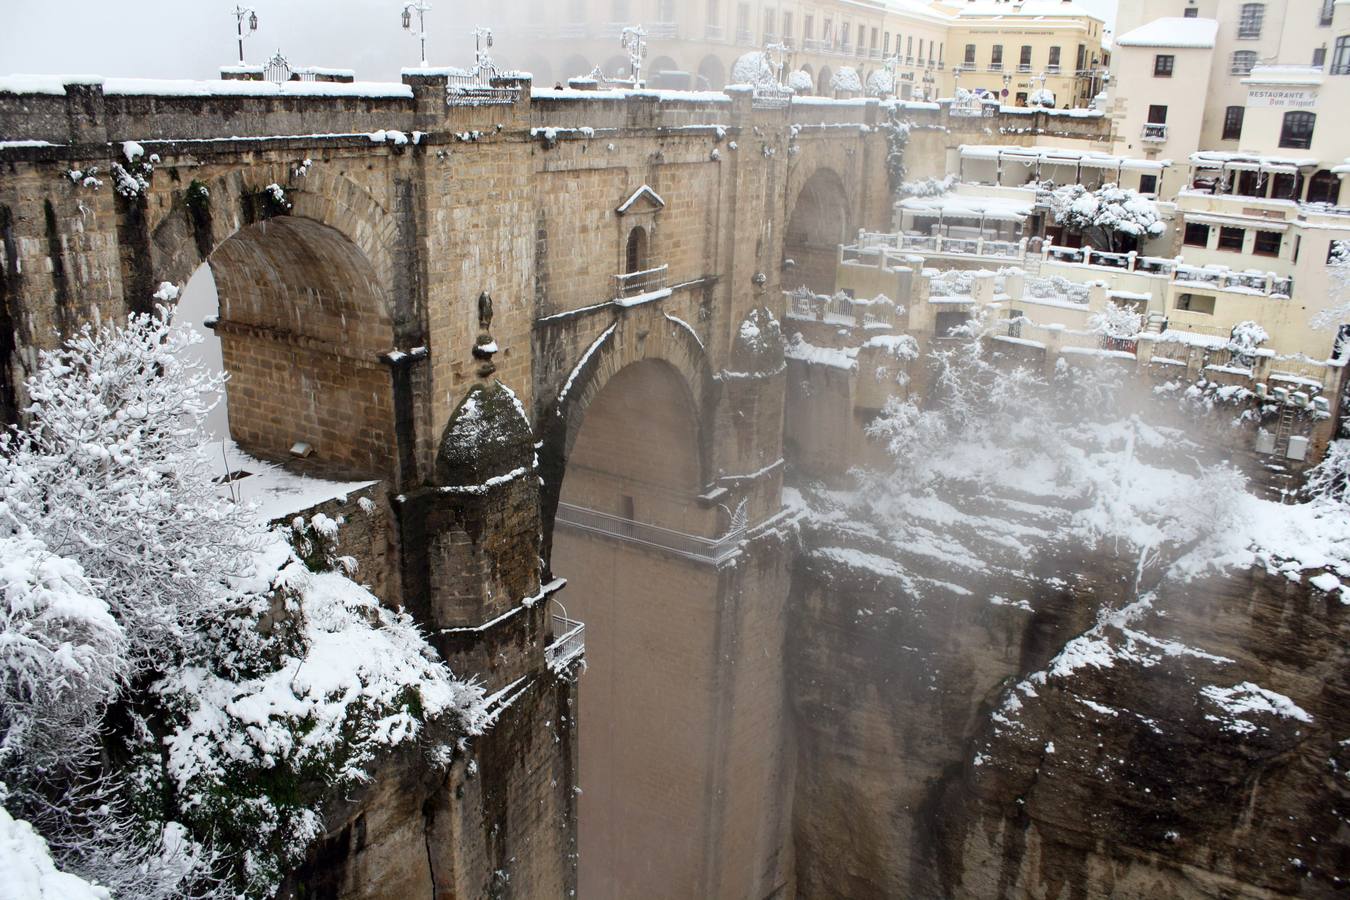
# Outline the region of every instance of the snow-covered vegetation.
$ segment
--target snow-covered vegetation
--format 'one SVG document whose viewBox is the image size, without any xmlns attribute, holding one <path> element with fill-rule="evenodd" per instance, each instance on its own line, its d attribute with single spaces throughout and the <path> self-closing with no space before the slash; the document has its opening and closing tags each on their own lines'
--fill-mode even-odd
<svg viewBox="0 0 1350 900">
<path fill-rule="evenodd" d="M 405 614 L 389 610 L 352 579 L 336 551 L 333 521 L 299 523 L 308 543 L 297 553 L 296 529 L 270 530 L 249 511 L 219 497 L 205 455 L 204 421 L 221 380 L 188 361 L 183 351 L 200 338 L 159 314 L 96 329 L 86 326 L 58 350 L 42 354 L 39 372 L 28 382 L 27 426 L 6 437 L 0 460 L 0 780 L 6 812 L 0 830 L 34 847 L 43 839 L 68 882 L 34 853 L 26 878 L 62 885 L 44 896 L 189 897 L 267 897 L 321 829 L 325 795 L 360 785 L 377 753 L 436 732 L 426 749 L 443 762 L 455 740 L 481 727 L 482 689 L 454 678 Z"/>
<path fill-rule="evenodd" d="M 814 80 L 811 74 L 799 69 L 791 72 L 788 78 L 788 87 L 792 88 L 797 94 L 804 95 L 813 94 L 815 89 Z"/>
<path fill-rule="evenodd" d="M 861 78 L 856 69 L 846 66 L 842 66 L 831 75 L 830 86 L 833 91 L 840 93 L 862 94 L 863 88 Z"/>
<path fill-rule="evenodd" d="M 1099 249 L 1113 252 L 1134 249 L 1142 239 L 1159 237 L 1166 232 L 1166 225 L 1156 204 L 1138 193 L 1111 183 L 1094 190 L 1075 184 L 1056 189 L 1050 196 L 1051 210 L 1056 223 L 1085 236 Z"/>
<path fill-rule="evenodd" d="M 729 83 L 734 84 L 745 84 L 757 86 L 768 86 L 776 83 L 775 71 L 766 54 L 761 51 L 751 51 L 738 58 L 732 67 Z"/>
</svg>

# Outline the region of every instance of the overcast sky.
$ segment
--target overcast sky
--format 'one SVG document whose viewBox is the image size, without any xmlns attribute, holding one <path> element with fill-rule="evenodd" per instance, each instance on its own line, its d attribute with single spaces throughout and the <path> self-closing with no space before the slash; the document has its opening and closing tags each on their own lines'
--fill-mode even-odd
<svg viewBox="0 0 1350 900">
<path fill-rule="evenodd" d="M 95 0 L 0 0 L 0 72 L 92 74 L 141 77 L 216 78 L 220 65 L 237 61 L 233 4 L 211 0 L 137 0 L 132 4 Z M 399 66 L 417 64 L 417 43 L 399 28 L 401 0 L 253 0 L 260 20 L 259 30 L 244 43 L 247 60 L 261 63 L 279 48 L 294 65 L 320 65 L 355 69 L 359 78 L 370 80 L 397 80 Z M 527 0 L 493 0 L 494 21 L 474 21 L 465 12 L 466 0 L 432 0 L 433 10 L 428 14 L 429 56 L 433 64 L 463 64 L 471 61 L 472 41 L 467 32 L 474 24 L 501 24 L 502 10 L 525 9 Z M 1078 0 L 1112 22 L 1117 0 Z M 504 41 L 497 47 L 503 62 L 512 63 L 510 48 Z"/>
</svg>

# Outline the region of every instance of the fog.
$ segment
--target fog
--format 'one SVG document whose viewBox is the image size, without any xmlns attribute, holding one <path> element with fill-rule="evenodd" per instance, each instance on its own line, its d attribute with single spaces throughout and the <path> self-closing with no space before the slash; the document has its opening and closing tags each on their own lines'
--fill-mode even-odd
<svg viewBox="0 0 1350 900">
<path fill-rule="evenodd" d="M 61 4 L 6 0 L 0 6 L 7 27 L 0 29 L 0 72 L 96 74 L 114 76 L 169 78 L 216 78 L 221 65 L 238 63 L 234 4 L 223 2 L 149 0 L 130 6 L 78 0 Z M 280 50 L 292 64 L 353 68 L 361 80 L 397 80 L 400 68 L 418 64 L 419 43 L 400 28 L 400 0 L 262 0 L 254 5 L 259 19 L 258 31 L 244 41 L 245 60 L 259 64 Z M 472 59 L 472 28 L 477 25 L 500 27 L 532 21 L 531 2 L 513 0 L 497 3 L 435 2 L 427 15 L 428 59 L 434 65 L 462 64 Z M 499 57 L 508 64 L 522 62 L 528 48 L 512 47 L 508 38 L 498 42 Z M 1078 0 L 1112 23 L 1119 0 Z M 677 19 L 700 19 L 703 9 L 692 0 L 677 3 Z M 654 55 L 662 42 L 650 41 Z"/>
</svg>

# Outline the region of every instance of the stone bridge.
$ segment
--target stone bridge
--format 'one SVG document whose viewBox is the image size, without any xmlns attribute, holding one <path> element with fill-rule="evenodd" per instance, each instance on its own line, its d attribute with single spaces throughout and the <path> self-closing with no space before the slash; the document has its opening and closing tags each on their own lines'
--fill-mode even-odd
<svg viewBox="0 0 1350 900">
<path fill-rule="evenodd" d="M 204 264 L 217 282 L 231 434 L 251 454 L 320 475 L 379 479 L 387 533 L 374 538 L 385 602 L 413 610 L 456 672 L 481 678 L 498 701 L 496 727 L 473 749 L 480 777 L 461 764 L 445 779 L 374 786 L 371 796 L 334 814 L 323 855 L 334 892 L 357 897 L 378 870 L 383 889 L 451 896 L 560 896 L 579 886 L 584 897 L 770 897 L 791 892 L 790 758 L 781 652 L 788 585 L 781 496 L 783 416 L 782 287 L 832 288 L 835 247 L 847 233 L 889 225 L 887 109 L 872 100 L 761 105 L 747 88 L 712 94 L 532 90 L 528 79 L 498 79 L 492 103 L 447 104 L 450 71 L 417 70 L 395 84 L 10 80 L 0 91 L 0 398 L 6 418 L 15 421 L 38 350 L 82 324 L 152 309 L 162 282 L 181 285 Z M 1024 116 L 957 122 L 945 108 L 915 104 L 897 112 L 915 122 L 932 175 L 944 170 L 943 150 L 994 127 L 1032 137 Z M 587 675 L 547 664 L 555 611 L 587 623 Z M 350 836 L 356 816 L 371 814 L 359 842 Z"/>
</svg>

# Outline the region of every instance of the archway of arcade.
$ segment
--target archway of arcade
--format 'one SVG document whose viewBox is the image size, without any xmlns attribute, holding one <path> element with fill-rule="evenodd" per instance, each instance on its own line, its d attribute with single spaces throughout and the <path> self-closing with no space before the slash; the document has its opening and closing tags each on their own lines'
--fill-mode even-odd
<svg viewBox="0 0 1350 900">
<path fill-rule="evenodd" d="M 804 285 L 818 293 L 833 293 L 839 244 L 847 239 L 849 224 L 848 202 L 843 181 L 833 169 L 821 168 L 814 172 L 802 187 L 790 209 L 787 227 L 784 233 L 784 259 L 793 261 L 793 265 L 785 269 L 783 279 L 785 288 L 790 290 Z"/>
<path fill-rule="evenodd" d="M 716 646 L 719 582 L 712 541 L 726 518 L 696 502 L 702 481 L 697 408 L 686 378 L 665 360 L 645 359 L 618 370 L 592 399 L 568 457 L 553 534 L 552 570 L 569 581 L 564 598 L 567 615 L 586 623 L 587 670 L 579 689 L 579 895 L 596 900 L 704 897 L 707 884 L 706 851 L 717 839 L 708 795 L 716 768 L 710 748 L 716 745 Z"/>
<path fill-rule="evenodd" d="M 231 439 L 252 456 L 336 477 L 378 477 L 391 474 L 397 457 L 390 371 L 379 359 L 392 345 L 392 327 L 374 269 L 362 251 L 333 227 L 303 217 L 281 216 L 244 227 L 218 245 L 185 283 L 175 312 L 176 320 L 203 330 L 206 339 L 192 352 L 204 366 L 229 373 L 224 400 L 209 423 L 215 439 Z M 239 461 L 231 459 L 226 464 L 233 470 Z"/>
</svg>

